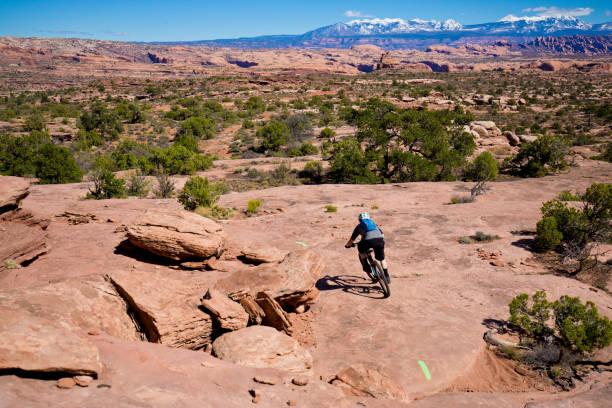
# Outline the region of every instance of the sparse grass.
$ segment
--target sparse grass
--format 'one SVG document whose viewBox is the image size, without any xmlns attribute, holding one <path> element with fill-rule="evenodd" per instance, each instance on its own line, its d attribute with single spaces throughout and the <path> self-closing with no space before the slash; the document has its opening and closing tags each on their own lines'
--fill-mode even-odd
<svg viewBox="0 0 612 408">
<path fill-rule="evenodd" d="M 372 205 L 371 208 L 372 210 L 376 210 L 380 208 L 379 207 L 378 205 Z"/>
<path fill-rule="evenodd" d="M 471 244 L 473 242 L 471 238 L 469 237 L 462 237 L 457 241 L 461 244 Z"/>
<path fill-rule="evenodd" d="M 20 265 L 15 261 L 11 259 L 7 259 L 9 260 L 4 261 L 4 265 L 6 269 L 16 269 L 20 267 Z"/>
<path fill-rule="evenodd" d="M 471 203 L 474 201 L 472 196 L 453 196 L 450 201 L 450 204 L 456 204 Z"/>
<path fill-rule="evenodd" d="M 338 210 L 336 206 L 332 205 L 328 205 L 324 208 L 326 208 L 326 212 L 330 213 L 334 213 Z"/>
<path fill-rule="evenodd" d="M 216 205 L 212 207 L 206 207 L 200 206 L 195 208 L 194 212 L 199 215 L 208 218 L 216 220 L 223 220 L 228 219 L 234 216 L 234 213 L 232 209 Z"/>
</svg>

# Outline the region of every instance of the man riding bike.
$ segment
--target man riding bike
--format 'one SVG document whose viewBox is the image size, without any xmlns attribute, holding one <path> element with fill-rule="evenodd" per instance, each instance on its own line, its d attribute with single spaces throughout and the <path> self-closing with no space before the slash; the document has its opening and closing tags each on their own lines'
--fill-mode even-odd
<svg viewBox="0 0 612 408">
<path fill-rule="evenodd" d="M 357 245 L 359 255 L 359 259 L 362 265 L 364 272 L 368 273 L 370 267 L 366 258 L 366 253 L 370 247 L 373 249 L 375 254 L 375 258 L 381 262 L 387 282 L 390 282 L 387 266 L 384 253 L 384 236 L 382 230 L 378 227 L 376 225 L 367 212 L 363 212 L 358 216 L 359 223 L 355 228 L 350 238 L 345 245 L 346 248 L 351 247 L 358 235 L 361 235 L 361 239 Z"/>
</svg>

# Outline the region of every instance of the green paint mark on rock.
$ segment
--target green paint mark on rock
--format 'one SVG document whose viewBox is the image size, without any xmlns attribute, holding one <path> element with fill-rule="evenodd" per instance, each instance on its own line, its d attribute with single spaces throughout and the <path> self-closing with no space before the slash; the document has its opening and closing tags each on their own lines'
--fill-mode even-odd
<svg viewBox="0 0 612 408">
<path fill-rule="evenodd" d="M 297 244 L 301 245 L 305 247 L 308 245 L 302 242 L 296 241 L 296 245 Z"/>
<path fill-rule="evenodd" d="M 427 366 L 424 361 L 420 360 L 418 362 L 427 380 L 431 380 L 431 375 L 429 371 Z"/>
</svg>

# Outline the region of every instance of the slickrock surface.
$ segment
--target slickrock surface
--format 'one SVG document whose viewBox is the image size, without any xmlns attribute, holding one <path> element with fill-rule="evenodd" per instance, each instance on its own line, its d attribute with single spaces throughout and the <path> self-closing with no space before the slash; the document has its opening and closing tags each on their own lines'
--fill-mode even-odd
<svg viewBox="0 0 612 408">
<path fill-rule="evenodd" d="M 21 201 L 29 194 L 29 182 L 22 178 L 6 176 L 0 176 L 0 214 L 10 210 L 16 209 Z"/>
</svg>

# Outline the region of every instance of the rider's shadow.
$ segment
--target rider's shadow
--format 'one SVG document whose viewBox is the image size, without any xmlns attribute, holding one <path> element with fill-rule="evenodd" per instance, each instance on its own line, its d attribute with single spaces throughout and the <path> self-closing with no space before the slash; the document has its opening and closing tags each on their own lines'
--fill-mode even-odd
<svg viewBox="0 0 612 408">
<path fill-rule="evenodd" d="M 384 299 L 384 293 L 378 284 L 372 283 L 370 279 L 362 276 L 346 275 L 331 276 L 327 275 L 318 280 L 315 285 L 317 289 L 321 291 L 336 290 L 341 290 L 356 295 L 375 299 L 377 298 Z"/>
</svg>

